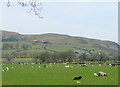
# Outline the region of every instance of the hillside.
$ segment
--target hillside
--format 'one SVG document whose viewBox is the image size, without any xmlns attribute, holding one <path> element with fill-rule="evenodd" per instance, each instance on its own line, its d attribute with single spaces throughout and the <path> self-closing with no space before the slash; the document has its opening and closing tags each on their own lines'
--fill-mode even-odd
<svg viewBox="0 0 120 87">
<path fill-rule="evenodd" d="M 72 36 L 60 34 L 48 33 L 48 34 L 32 35 L 23 35 L 15 32 L 11 32 L 0 30 L 2 33 L 2 39 L 3 43 L 9 42 L 14 43 L 18 42 L 19 41 L 21 43 L 28 42 L 26 43 L 32 44 L 35 48 L 35 46 L 37 47 L 42 45 L 43 44 L 47 46 L 45 47 L 41 47 L 44 48 L 40 50 L 48 50 L 48 49 L 52 51 L 59 51 L 70 50 L 79 51 L 83 51 L 87 52 L 85 51 L 95 50 L 97 52 L 114 53 L 118 51 L 118 49 L 119 45 L 117 43 L 110 41 L 106 41 L 94 39 L 87 38 L 81 37 Z"/>
</svg>

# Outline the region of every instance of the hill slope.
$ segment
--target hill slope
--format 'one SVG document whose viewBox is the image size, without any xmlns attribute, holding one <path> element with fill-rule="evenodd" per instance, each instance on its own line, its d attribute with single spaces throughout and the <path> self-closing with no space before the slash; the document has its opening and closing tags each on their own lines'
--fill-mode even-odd
<svg viewBox="0 0 120 87">
<path fill-rule="evenodd" d="M 94 39 L 86 38 L 82 37 L 78 37 L 66 35 L 60 34 L 48 33 L 48 34 L 32 35 L 23 35 L 15 32 L 11 32 L 0 30 L 2 33 L 2 41 L 5 42 L 12 42 L 21 41 L 19 42 L 25 41 L 31 43 L 35 43 L 36 45 L 36 42 L 39 46 L 40 43 L 45 44 L 46 44 L 48 49 L 56 51 L 68 49 L 77 50 L 87 51 L 95 49 L 96 51 L 100 51 L 110 53 L 114 52 L 112 53 L 114 53 L 118 51 L 118 49 L 119 45 L 117 43 L 110 41 L 105 41 Z"/>
</svg>

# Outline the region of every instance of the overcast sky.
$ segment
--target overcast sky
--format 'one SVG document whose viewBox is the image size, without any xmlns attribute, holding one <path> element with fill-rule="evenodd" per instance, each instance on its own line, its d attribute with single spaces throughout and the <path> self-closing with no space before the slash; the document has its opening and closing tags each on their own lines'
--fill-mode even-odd
<svg viewBox="0 0 120 87">
<path fill-rule="evenodd" d="M 12 31 L 21 33 L 22 34 L 34 34 L 53 33 L 66 34 L 74 36 L 78 36 L 90 38 L 105 40 L 108 40 L 118 42 L 118 7 L 117 2 L 43 2 L 42 5 L 43 7 L 42 14 L 44 17 L 43 19 L 39 19 L 38 17 L 34 15 L 34 12 L 28 13 L 26 12 L 30 10 L 30 7 L 25 7 L 27 8 L 22 7 L 18 4 L 17 3 L 15 4 L 13 3 L 14 6 L 9 8 L 6 7 L 6 3 L 3 4 L 2 9 L 2 30 Z"/>
</svg>

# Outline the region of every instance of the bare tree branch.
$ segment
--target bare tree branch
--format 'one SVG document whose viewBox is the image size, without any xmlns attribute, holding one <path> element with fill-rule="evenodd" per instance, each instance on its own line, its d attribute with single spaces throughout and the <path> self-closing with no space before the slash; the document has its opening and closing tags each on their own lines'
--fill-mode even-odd
<svg viewBox="0 0 120 87">
<path fill-rule="evenodd" d="M 32 0 L 29 2 L 27 2 L 23 0 L 19 0 L 18 3 L 19 4 L 23 7 L 30 6 L 31 9 L 29 9 L 31 10 L 26 12 L 29 13 L 32 11 L 36 14 L 35 15 L 39 17 L 39 18 L 43 18 L 43 16 L 41 16 L 42 8 L 43 10 L 42 3 L 36 0 Z M 11 0 L 8 0 L 7 7 L 10 7 L 11 6 L 10 1 Z"/>
</svg>

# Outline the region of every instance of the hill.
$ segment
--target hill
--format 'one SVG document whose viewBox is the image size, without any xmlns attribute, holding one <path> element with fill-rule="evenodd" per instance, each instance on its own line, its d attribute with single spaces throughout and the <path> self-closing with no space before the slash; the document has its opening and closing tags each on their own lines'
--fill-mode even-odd
<svg viewBox="0 0 120 87">
<path fill-rule="evenodd" d="M 15 43 L 19 41 L 21 43 L 28 43 L 35 47 L 35 46 L 37 47 L 42 45 L 46 45 L 45 46 L 41 48 L 44 48 L 40 50 L 44 50 L 59 51 L 71 50 L 78 51 L 83 51 L 87 52 L 89 51 L 104 52 L 108 54 L 112 53 L 116 53 L 118 50 L 119 45 L 117 43 L 110 41 L 106 41 L 95 39 L 93 39 L 82 37 L 71 36 L 62 34 L 49 33 L 45 34 L 33 35 L 25 35 L 14 32 L 12 32 L 0 30 L 2 33 L 2 39 L 3 43 L 9 43 L 7 42 Z"/>
</svg>

